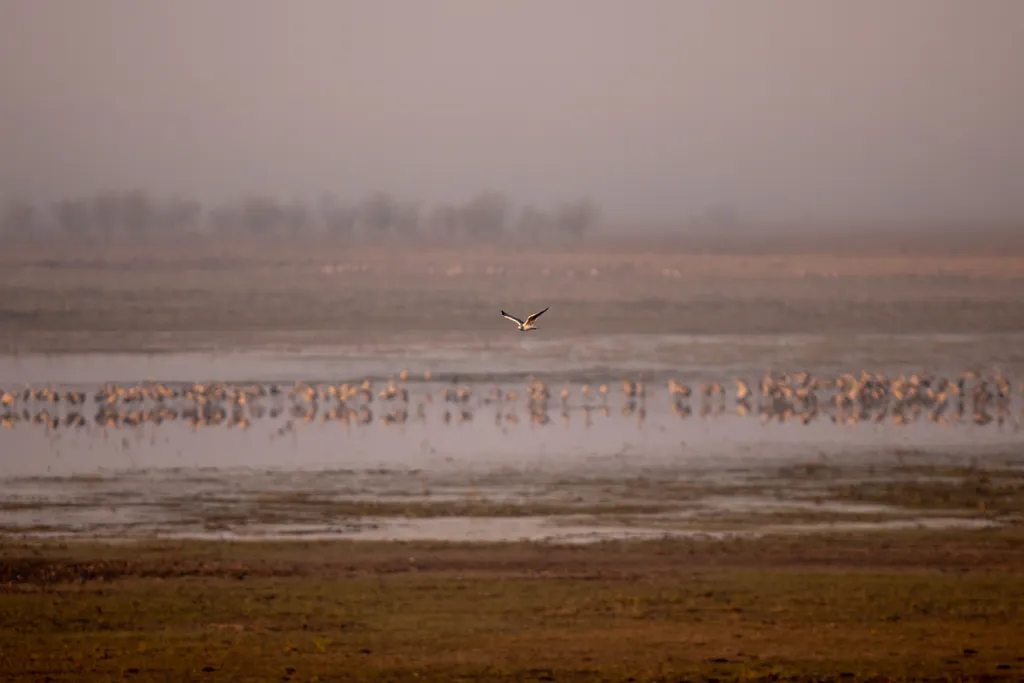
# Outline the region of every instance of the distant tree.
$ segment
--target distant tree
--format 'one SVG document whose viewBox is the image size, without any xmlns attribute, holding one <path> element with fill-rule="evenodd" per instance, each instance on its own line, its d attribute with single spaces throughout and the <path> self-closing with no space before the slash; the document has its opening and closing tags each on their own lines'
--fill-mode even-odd
<svg viewBox="0 0 1024 683">
<path fill-rule="evenodd" d="M 13 237 L 30 237 L 38 227 L 38 211 L 32 203 L 22 199 L 15 199 L 7 203 L 0 218 L 0 233 Z"/>
<path fill-rule="evenodd" d="M 551 234 L 554 221 L 549 213 L 528 204 L 522 211 L 519 218 L 517 226 L 517 231 L 524 236 L 532 240 L 539 240 Z"/>
<path fill-rule="evenodd" d="M 327 200 L 321 204 L 321 219 L 328 235 L 338 237 L 346 237 L 351 235 L 357 222 L 358 214 L 357 209 L 337 204 L 332 200 Z"/>
<path fill-rule="evenodd" d="M 281 220 L 285 231 L 289 237 L 296 237 L 304 233 L 309 232 L 311 224 L 309 212 L 306 206 L 298 200 L 294 200 L 281 208 Z"/>
<path fill-rule="evenodd" d="M 493 239 L 503 232 L 510 207 L 510 203 L 504 195 L 492 190 L 486 190 L 479 193 L 459 208 L 460 220 L 468 235 L 477 239 Z"/>
<path fill-rule="evenodd" d="M 153 226 L 154 212 L 154 206 L 146 192 L 136 189 L 121 194 L 119 198 L 118 222 L 121 231 L 127 234 L 148 234 Z"/>
<path fill-rule="evenodd" d="M 425 227 L 427 231 L 434 235 L 447 238 L 453 238 L 457 235 L 459 228 L 459 210 L 454 206 L 450 204 L 441 204 L 436 206 L 428 212 L 425 221 Z"/>
<path fill-rule="evenodd" d="M 104 191 L 93 196 L 87 201 L 91 227 L 99 235 L 108 238 L 116 234 L 126 235 L 131 234 L 146 234 L 153 227 L 155 216 L 155 206 L 146 193 L 140 189 L 129 191 Z"/>
<path fill-rule="evenodd" d="M 581 239 L 593 226 L 599 218 L 599 211 L 595 204 L 588 199 L 583 199 L 577 201 L 562 204 L 555 212 L 554 219 L 555 223 L 562 232 L 577 239 Z"/>
<path fill-rule="evenodd" d="M 284 210 L 273 198 L 262 196 L 246 198 L 242 204 L 241 213 L 242 223 L 247 231 L 256 236 L 263 237 L 269 236 L 279 229 L 284 221 Z"/>
<path fill-rule="evenodd" d="M 419 227 L 420 217 L 420 208 L 417 202 L 407 201 L 399 204 L 396 208 L 396 213 L 394 223 L 394 230 L 401 235 L 407 237 L 416 233 Z"/>
<path fill-rule="evenodd" d="M 736 207 L 728 204 L 716 204 L 704 212 L 699 221 L 701 226 L 709 230 L 734 229 L 740 227 L 743 223 L 742 216 Z"/>
<path fill-rule="evenodd" d="M 95 224 L 93 211 L 89 201 L 80 199 L 67 199 L 55 203 L 52 207 L 52 213 L 57 223 L 58 228 L 64 235 L 78 239 L 93 236 Z"/>
<path fill-rule="evenodd" d="M 201 224 L 203 213 L 203 206 L 199 201 L 174 198 L 163 203 L 154 210 L 153 229 L 163 236 L 169 236 L 197 230 Z"/>
<path fill-rule="evenodd" d="M 89 214 L 90 230 L 97 237 L 109 238 L 119 229 L 121 221 L 121 199 L 118 192 L 109 191 L 99 193 L 91 197 L 85 210 Z"/>
<path fill-rule="evenodd" d="M 215 207 L 210 214 L 209 221 L 213 232 L 222 235 L 230 235 L 239 233 L 243 231 L 245 227 L 242 214 L 240 207 L 233 205 L 228 204 Z"/>
<path fill-rule="evenodd" d="M 359 222 L 374 233 L 383 233 L 393 227 L 397 219 L 398 205 L 395 199 L 390 193 L 379 191 L 372 194 L 361 202 L 358 210 Z"/>
</svg>

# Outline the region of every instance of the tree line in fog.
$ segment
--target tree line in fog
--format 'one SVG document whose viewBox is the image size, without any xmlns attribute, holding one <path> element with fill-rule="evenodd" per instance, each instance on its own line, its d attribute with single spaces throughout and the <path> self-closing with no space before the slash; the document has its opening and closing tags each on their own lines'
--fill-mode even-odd
<svg viewBox="0 0 1024 683">
<path fill-rule="evenodd" d="M 91 240 L 182 235 L 264 238 L 329 238 L 345 240 L 422 236 L 453 241 L 486 242 L 514 236 L 534 241 L 557 240 L 582 240 L 593 228 L 601 215 L 598 207 L 589 199 L 569 201 L 546 207 L 516 205 L 501 192 L 485 190 L 460 203 L 443 203 L 429 206 L 396 197 L 386 192 L 375 192 L 358 202 L 344 202 L 327 195 L 312 203 L 256 195 L 236 201 L 209 206 L 193 199 L 157 198 L 141 190 L 103 192 L 92 196 L 65 199 L 42 205 L 23 200 L 7 201 L 0 219 L 0 230 L 5 236 L 31 238 L 61 236 L 74 239 Z"/>
<path fill-rule="evenodd" d="M 208 237 L 234 240 L 372 242 L 383 240 L 460 244 L 524 241 L 540 244 L 583 244 L 588 235 L 596 237 L 601 210 L 587 198 L 541 206 L 516 204 L 501 192 L 486 189 L 461 202 L 426 204 L 397 197 L 387 192 L 375 192 L 358 201 L 344 201 L 327 194 L 313 201 L 283 200 L 267 195 L 208 205 L 193 199 L 157 197 L 141 190 L 107 192 L 44 203 L 15 199 L 0 203 L 0 235 L 7 241 L 65 238 L 74 241 L 103 243 L 110 240 Z M 823 220 L 768 222 L 729 206 L 719 206 L 661 226 L 627 225 L 602 225 L 604 238 L 628 239 L 633 245 L 643 238 L 656 248 L 713 253 L 784 253 L 820 251 L 951 252 L 1024 252 L 1024 225 L 1018 221 L 996 224 L 949 222 L 908 223 Z"/>
</svg>

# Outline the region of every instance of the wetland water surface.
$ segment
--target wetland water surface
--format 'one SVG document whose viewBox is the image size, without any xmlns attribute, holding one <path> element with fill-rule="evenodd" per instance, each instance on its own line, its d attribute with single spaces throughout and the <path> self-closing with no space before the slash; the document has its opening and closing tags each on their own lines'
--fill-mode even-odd
<svg viewBox="0 0 1024 683">
<path fill-rule="evenodd" d="M 1018 521 L 1024 458 L 1020 389 L 1024 335 L 713 336 L 617 335 L 551 339 L 515 334 L 497 342 L 436 335 L 381 344 L 307 350 L 206 354 L 6 356 L 0 359 L 0 389 L 11 392 L 0 433 L 0 528 L 3 534 L 118 537 L 137 535 L 240 538 L 517 539 L 580 541 L 616 537 L 880 528 L 907 525 L 987 525 Z M 990 376 L 1009 377 L 1012 394 L 956 413 L 956 401 L 922 400 L 896 412 L 889 404 L 836 404 L 834 387 L 817 389 L 814 406 L 785 397 L 765 400 L 756 387 L 766 371 L 794 374 L 802 370 L 829 381 L 845 373 L 956 378 L 972 370 L 971 389 Z M 164 387 L 177 395 L 155 401 L 151 395 L 112 401 L 96 395 L 103 384 Z M 22 394 L 26 387 L 84 394 L 85 403 Z M 735 379 L 745 379 L 755 394 L 744 403 L 737 402 Z M 692 389 L 689 397 L 669 391 L 670 378 Z M 184 396 L 197 382 L 210 390 L 198 400 Z M 353 395 L 338 402 L 336 388 L 348 384 Z M 238 390 L 267 393 L 238 399 Z M 367 379 L 371 385 L 363 397 L 355 393 Z M 701 386 L 722 386 L 705 397 Z"/>
</svg>

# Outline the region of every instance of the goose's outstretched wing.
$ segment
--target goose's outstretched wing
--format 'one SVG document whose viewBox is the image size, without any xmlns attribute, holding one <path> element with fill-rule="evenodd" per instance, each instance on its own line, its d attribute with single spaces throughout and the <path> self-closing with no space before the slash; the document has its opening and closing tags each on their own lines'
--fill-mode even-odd
<svg viewBox="0 0 1024 683">
<path fill-rule="evenodd" d="M 502 316 L 517 323 L 517 324 L 521 326 L 523 325 L 523 321 L 514 316 L 511 315 L 502 310 L 501 312 Z"/>
<path fill-rule="evenodd" d="M 533 322 L 549 309 L 549 306 L 541 311 L 533 314 L 528 317 L 526 322 L 531 323 Z"/>
</svg>

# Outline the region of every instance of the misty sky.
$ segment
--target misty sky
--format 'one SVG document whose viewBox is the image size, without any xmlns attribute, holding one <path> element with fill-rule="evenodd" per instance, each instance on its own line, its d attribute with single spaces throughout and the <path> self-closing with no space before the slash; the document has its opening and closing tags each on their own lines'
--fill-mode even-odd
<svg viewBox="0 0 1024 683">
<path fill-rule="evenodd" d="M 424 201 L 462 200 L 486 186 L 506 191 L 517 201 L 546 202 L 590 195 L 612 216 L 662 220 L 728 205 L 757 218 L 819 218 L 1024 218 L 1024 3 L 1017 0 L 315 0 L 0 0 L 0 195 L 47 199 L 108 189 L 136 188 L 215 200 L 260 192 L 314 199 L 326 190 L 352 200 L 378 188 Z"/>
</svg>

